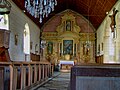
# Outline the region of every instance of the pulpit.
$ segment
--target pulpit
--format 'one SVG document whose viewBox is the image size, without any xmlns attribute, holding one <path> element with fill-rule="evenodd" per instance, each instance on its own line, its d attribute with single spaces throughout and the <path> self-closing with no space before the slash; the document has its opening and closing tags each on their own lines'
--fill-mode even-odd
<svg viewBox="0 0 120 90">
<path fill-rule="evenodd" d="M 8 51 L 9 45 L 9 40 L 10 32 L 11 31 L 7 30 L 0 29 L 0 61 L 5 62 L 6 61 L 10 61 L 10 59 Z"/>
</svg>

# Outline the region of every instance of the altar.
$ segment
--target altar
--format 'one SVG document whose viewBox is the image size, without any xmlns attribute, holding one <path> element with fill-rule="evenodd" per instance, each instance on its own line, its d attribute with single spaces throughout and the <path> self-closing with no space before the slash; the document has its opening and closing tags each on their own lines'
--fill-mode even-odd
<svg viewBox="0 0 120 90">
<path fill-rule="evenodd" d="M 74 67 L 74 61 L 70 60 L 69 61 L 67 60 L 60 60 L 59 65 L 60 69 L 63 70 L 70 70 L 73 65 Z"/>
<path fill-rule="evenodd" d="M 90 31 L 90 33 L 82 31 L 81 27 L 76 23 L 76 18 L 72 12 L 70 14 L 69 11 L 65 13 L 61 16 L 61 23 L 57 26 L 55 31 L 51 32 L 48 32 L 46 31 L 42 33 L 42 39 L 46 41 L 46 46 L 43 50 L 42 53 L 42 57 L 45 58 L 54 65 L 57 66 L 59 65 L 59 69 L 62 70 L 66 70 L 64 69 L 71 70 L 71 67 L 73 67 L 75 63 L 76 64 L 83 62 L 84 63 L 91 63 L 95 62 L 95 56 L 94 58 L 95 52 L 95 34 Z M 90 48 L 88 49 L 88 37 L 89 35 L 89 40 Z M 92 30 L 92 29 L 93 28 L 89 29 Z M 58 39 L 55 39 L 56 38 Z"/>
</svg>

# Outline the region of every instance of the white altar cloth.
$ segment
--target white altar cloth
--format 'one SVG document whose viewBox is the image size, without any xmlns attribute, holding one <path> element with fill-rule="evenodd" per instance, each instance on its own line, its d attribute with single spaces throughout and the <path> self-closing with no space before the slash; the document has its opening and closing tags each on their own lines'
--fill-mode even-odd
<svg viewBox="0 0 120 90">
<path fill-rule="evenodd" d="M 65 64 L 68 65 L 66 64 L 70 65 L 68 64 L 74 65 L 74 61 L 72 61 L 60 60 L 59 66 L 60 65 L 61 67 L 61 64 Z"/>
</svg>

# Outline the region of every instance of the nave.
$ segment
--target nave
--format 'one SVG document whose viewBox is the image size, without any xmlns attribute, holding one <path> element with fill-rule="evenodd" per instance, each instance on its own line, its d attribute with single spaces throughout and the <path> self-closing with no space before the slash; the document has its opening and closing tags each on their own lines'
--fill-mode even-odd
<svg viewBox="0 0 120 90">
<path fill-rule="evenodd" d="M 37 87 L 32 88 L 31 90 L 69 90 L 70 77 L 70 73 L 68 72 L 54 72 L 53 78 L 51 78 L 45 83 L 44 84 Z"/>
<path fill-rule="evenodd" d="M 120 90 L 120 20 L 120 0 L 0 0 L 0 78 L 0 90 L 29 90 L 33 88 L 32 90 L 68 90 L 68 84 L 71 90 Z M 55 9 L 52 4 L 52 11 L 48 16 L 48 12 L 51 12 L 50 7 L 47 9 L 45 9 L 47 13 L 43 12 L 47 4 L 51 3 L 56 3 Z M 67 70 L 71 71 L 71 77 L 69 80 L 70 73 L 60 73 L 62 72 L 54 73 L 55 69 L 59 69 L 60 71 Z M 42 6 L 39 9 L 38 6 Z M 37 84 L 40 87 L 36 87 Z M 46 81 L 48 82 L 43 85 Z"/>
</svg>

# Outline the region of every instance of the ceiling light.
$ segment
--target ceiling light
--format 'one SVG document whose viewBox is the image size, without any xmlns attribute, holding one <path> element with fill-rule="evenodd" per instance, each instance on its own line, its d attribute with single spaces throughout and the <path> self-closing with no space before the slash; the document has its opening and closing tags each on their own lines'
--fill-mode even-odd
<svg viewBox="0 0 120 90">
<path fill-rule="evenodd" d="M 33 16 L 36 18 L 39 18 L 39 22 L 42 23 L 44 17 L 48 17 L 48 13 L 49 15 L 53 10 L 54 12 L 54 8 L 57 4 L 57 0 L 25 0 L 25 7 L 27 11 L 28 12 Z"/>
<path fill-rule="evenodd" d="M 106 15 L 110 14 L 108 13 L 110 12 L 106 12 Z"/>
</svg>

